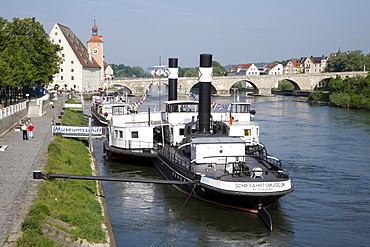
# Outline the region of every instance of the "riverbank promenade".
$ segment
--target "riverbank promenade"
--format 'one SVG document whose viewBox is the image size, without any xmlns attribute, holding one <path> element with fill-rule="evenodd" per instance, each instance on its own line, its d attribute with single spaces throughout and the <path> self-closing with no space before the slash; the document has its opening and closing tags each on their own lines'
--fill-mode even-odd
<svg viewBox="0 0 370 247">
<path fill-rule="evenodd" d="M 22 135 L 22 131 L 16 131 L 13 129 L 0 139 L 0 146 L 8 146 L 5 150 L 0 152 L 0 167 L 1 171 L 0 176 L 0 246 L 16 246 L 16 244 L 4 244 L 4 241 L 16 241 L 21 235 L 21 225 L 23 221 L 33 204 L 33 200 L 37 195 L 37 189 L 42 180 L 32 180 L 32 174 L 33 170 L 43 169 L 46 162 L 43 158 L 47 147 L 50 142 L 52 137 L 51 126 L 53 116 L 57 118 L 60 111 L 63 105 L 64 100 L 60 97 L 58 100 L 53 102 L 54 108 L 49 106 L 43 116 L 33 115 L 27 115 L 34 127 L 34 138 L 27 140 L 23 140 Z M 29 106 L 36 105 L 36 101 L 31 101 Z"/>
</svg>

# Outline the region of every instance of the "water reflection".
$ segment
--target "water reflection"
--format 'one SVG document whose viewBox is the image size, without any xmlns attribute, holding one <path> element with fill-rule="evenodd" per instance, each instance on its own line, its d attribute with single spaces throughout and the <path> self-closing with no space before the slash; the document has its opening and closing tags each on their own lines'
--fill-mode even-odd
<svg viewBox="0 0 370 247">
<path fill-rule="evenodd" d="M 261 130 L 260 140 L 266 145 L 269 153 L 281 159 L 287 172 L 291 175 L 295 188 L 294 192 L 282 198 L 268 210 L 273 220 L 274 232 L 269 232 L 260 219 L 255 215 L 248 213 L 216 207 L 187 197 L 170 186 L 159 185 L 107 182 L 103 183 L 109 211 L 118 246 L 295 246 L 317 246 L 328 245 L 349 246 L 355 244 L 359 246 L 370 246 L 369 234 L 370 228 L 368 221 L 370 217 L 370 148 L 370 112 L 293 102 L 291 97 L 276 96 L 272 98 L 242 97 L 241 101 L 252 103 L 252 109 L 258 110 L 255 119 L 260 124 Z M 122 162 L 104 161 L 100 150 L 95 150 L 102 175 L 123 176 L 132 176 L 148 178 L 162 178 L 153 166 L 140 166 Z M 157 104 L 158 98 L 152 97 L 156 100 L 148 100 L 141 106 L 144 110 Z M 230 98 L 213 98 L 212 101 L 223 104 L 230 103 Z"/>
</svg>

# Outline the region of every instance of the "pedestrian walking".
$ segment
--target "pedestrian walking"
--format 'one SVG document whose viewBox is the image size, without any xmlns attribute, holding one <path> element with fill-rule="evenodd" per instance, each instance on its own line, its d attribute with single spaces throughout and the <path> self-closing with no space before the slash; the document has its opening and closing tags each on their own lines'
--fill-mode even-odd
<svg viewBox="0 0 370 247">
<path fill-rule="evenodd" d="M 28 140 L 27 129 L 27 127 L 25 123 L 24 123 L 21 128 L 23 133 L 23 140 Z"/>
<path fill-rule="evenodd" d="M 34 127 L 31 122 L 30 125 L 27 127 L 28 131 L 28 136 L 29 138 L 33 138 L 34 136 L 34 131 L 33 133 Z"/>
</svg>

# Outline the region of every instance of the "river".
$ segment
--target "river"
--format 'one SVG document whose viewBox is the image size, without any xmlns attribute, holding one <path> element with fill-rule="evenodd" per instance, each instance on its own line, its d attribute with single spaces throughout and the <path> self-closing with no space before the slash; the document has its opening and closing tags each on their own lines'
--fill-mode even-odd
<svg viewBox="0 0 370 247">
<path fill-rule="evenodd" d="M 168 185 L 110 182 L 102 182 L 117 246 L 370 246 L 370 227 L 368 223 L 370 219 L 370 112 L 338 108 L 324 105 L 313 105 L 291 101 L 295 97 L 278 96 L 274 97 L 242 97 L 241 101 L 250 102 L 257 113 L 255 117 L 261 128 L 260 141 L 266 145 L 268 153 L 283 160 L 284 170 L 290 174 L 295 187 L 294 192 L 281 198 L 268 210 L 273 220 L 273 231 L 270 232 L 259 217 L 254 214 L 218 207 L 187 197 Z M 101 175 L 127 177 L 153 178 L 162 179 L 162 175 L 149 163 L 130 164 L 123 161 L 106 161 L 102 155 L 101 143 L 97 141 L 94 146 Z M 229 103 L 233 98 L 213 98 L 212 101 L 223 104 Z M 143 108 L 153 103 L 149 97 Z"/>
</svg>

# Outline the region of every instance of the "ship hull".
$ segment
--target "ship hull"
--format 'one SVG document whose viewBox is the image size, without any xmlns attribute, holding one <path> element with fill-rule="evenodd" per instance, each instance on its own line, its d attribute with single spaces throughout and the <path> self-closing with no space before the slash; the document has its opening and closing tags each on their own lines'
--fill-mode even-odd
<svg viewBox="0 0 370 247">
<path fill-rule="evenodd" d="M 265 208 L 269 207 L 279 198 L 293 191 L 293 187 L 286 191 L 262 193 L 249 192 L 243 192 L 224 190 L 207 185 L 200 181 L 196 186 L 184 185 L 174 185 L 174 187 L 180 191 L 193 197 L 209 203 L 225 207 L 256 213 L 258 212 L 258 206 L 261 205 Z M 199 180 L 199 177 L 191 171 L 190 167 L 181 167 L 174 164 L 159 152 L 158 158 L 155 162 L 156 167 L 165 178 L 169 180 L 192 181 Z"/>
</svg>

